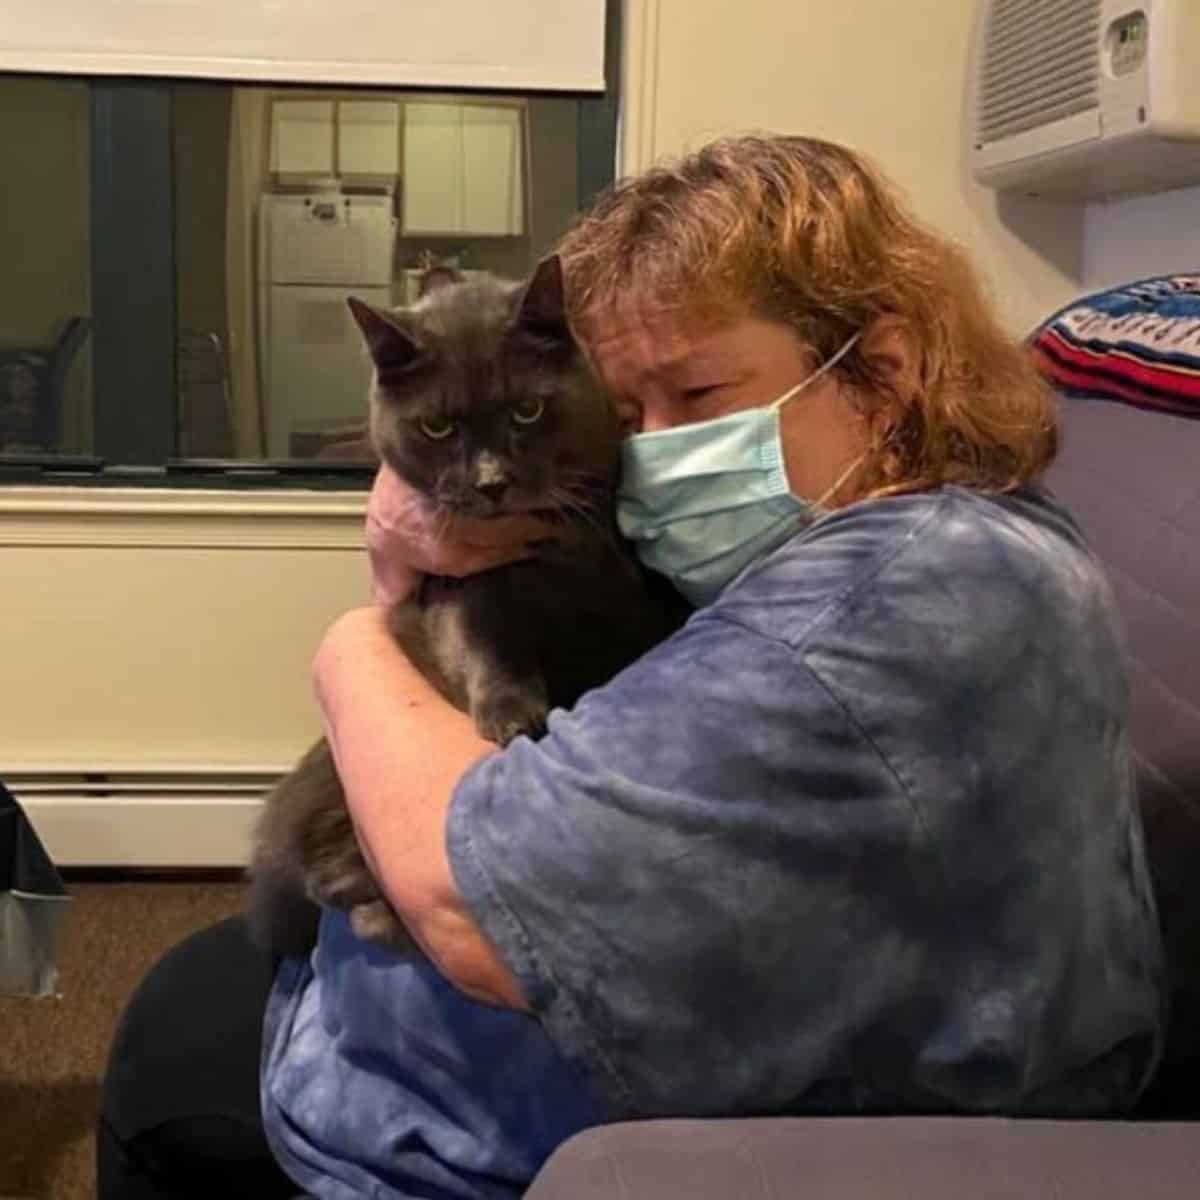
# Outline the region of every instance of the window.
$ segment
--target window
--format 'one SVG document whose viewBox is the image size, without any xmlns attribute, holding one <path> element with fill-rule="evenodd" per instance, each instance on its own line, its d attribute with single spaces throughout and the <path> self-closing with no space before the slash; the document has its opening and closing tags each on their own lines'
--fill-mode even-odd
<svg viewBox="0 0 1200 1200">
<path fill-rule="evenodd" d="M 203 486 L 364 486 L 372 471 L 365 429 L 368 362 L 344 301 L 350 294 L 387 307 L 412 301 L 424 271 L 441 265 L 520 278 L 551 247 L 576 211 L 612 178 L 615 159 L 615 2 L 607 35 L 610 90 L 604 95 L 282 85 L 233 81 L 0 74 L 0 156 L 6 179 L 0 203 L 0 480 Z"/>
</svg>

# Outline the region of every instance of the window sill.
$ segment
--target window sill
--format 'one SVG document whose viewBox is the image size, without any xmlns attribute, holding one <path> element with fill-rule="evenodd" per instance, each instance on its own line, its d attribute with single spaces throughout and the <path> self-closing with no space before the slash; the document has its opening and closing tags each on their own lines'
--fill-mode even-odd
<svg viewBox="0 0 1200 1200">
<path fill-rule="evenodd" d="M 261 491 L 227 490 L 14 486 L 0 488 L 0 546 L 237 548 L 354 549 L 362 547 L 365 491 Z"/>
</svg>

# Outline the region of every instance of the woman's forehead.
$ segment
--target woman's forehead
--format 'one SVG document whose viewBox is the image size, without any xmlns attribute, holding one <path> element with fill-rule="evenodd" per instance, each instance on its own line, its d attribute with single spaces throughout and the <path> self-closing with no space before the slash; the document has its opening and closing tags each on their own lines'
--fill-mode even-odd
<svg viewBox="0 0 1200 1200">
<path fill-rule="evenodd" d="M 696 346 L 697 338 L 681 325 L 663 320 L 642 322 L 628 319 L 606 319 L 591 326 L 587 340 L 590 349 L 604 373 L 645 373 L 663 370 L 691 356 Z"/>
<path fill-rule="evenodd" d="M 691 318 L 678 314 L 645 314 L 625 311 L 591 320 L 586 337 L 588 348 L 602 374 L 609 378 L 635 379 L 647 375 L 660 374 L 695 364 L 730 364 L 773 357 L 781 352 L 793 354 L 800 346 L 792 330 L 777 323 L 742 314 L 720 320 Z"/>
</svg>

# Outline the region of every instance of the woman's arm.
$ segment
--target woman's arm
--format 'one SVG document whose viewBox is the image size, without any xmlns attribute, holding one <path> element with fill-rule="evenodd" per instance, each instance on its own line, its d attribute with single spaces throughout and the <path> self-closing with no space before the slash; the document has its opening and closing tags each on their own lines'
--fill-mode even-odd
<svg viewBox="0 0 1200 1200">
<path fill-rule="evenodd" d="M 382 607 L 348 611 L 330 628 L 319 647 L 313 669 L 317 697 L 360 844 L 378 883 L 419 944 L 451 982 L 475 999 L 505 1007 L 527 1008 L 517 983 L 465 907 L 452 875 L 445 843 L 446 818 L 455 788 L 467 769 L 498 748 L 478 735 L 470 718 L 444 701 L 403 655 L 388 632 Z"/>
</svg>

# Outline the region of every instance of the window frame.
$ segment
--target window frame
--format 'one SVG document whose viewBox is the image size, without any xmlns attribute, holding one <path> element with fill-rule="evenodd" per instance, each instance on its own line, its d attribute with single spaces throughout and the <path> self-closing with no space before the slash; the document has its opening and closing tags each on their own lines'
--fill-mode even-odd
<svg viewBox="0 0 1200 1200">
<path fill-rule="evenodd" d="M 92 452 L 87 454 L 0 453 L 0 486 L 258 490 L 363 491 L 369 487 L 376 468 L 372 464 L 307 460 L 221 460 L 177 457 L 178 415 L 174 183 L 171 158 L 171 86 L 188 77 L 120 78 L 95 74 L 89 78 L 91 114 Z M 618 168 L 622 0 L 605 0 L 604 92 L 523 91 L 521 103 L 540 96 L 572 99 L 576 104 L 576 173 L 578 209 L 583 210 L 615 179 Z M 387 91 L 426 96 L 434 90 L 426 87 L 355 83 L 331 78 L 322 92 L 344 99 Z M 298 97 L 314 90 L 314 84 L 238 78 L 202 82 L 294 90 Z M 456 89 L 454 96 L 484 104 L 491 97 L 514 97 L 513 88 Z M 128 396 L 163 396 L 160 404 L 128 404 Z M 524 153 L 529 162 L 529 127 L 526 123 Z M 128 288 L 128 278 L 137 277 L 139 288 Z M 524 202 L 529 209 L 533 189 L 527 189 Z"/>
</svg>

